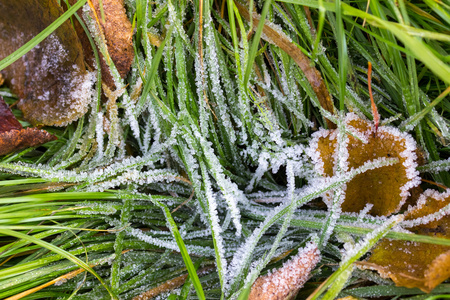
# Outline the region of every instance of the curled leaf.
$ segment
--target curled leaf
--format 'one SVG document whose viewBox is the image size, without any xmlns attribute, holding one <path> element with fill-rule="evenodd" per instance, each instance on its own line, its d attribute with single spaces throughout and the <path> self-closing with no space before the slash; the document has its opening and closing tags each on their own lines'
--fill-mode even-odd
<svg viewBox="0 0 450 300">
<path fill-rule="evenodd" d="M 42 42 L 17 61 L 1 71 L 6 83 L 20 99 L 17 105 L 23 112 L 25 119 L 35 125 L 50 125 L 63 126 L 77 119 L 86 112 L 91 98 L 90 92 L 92 84 L 92 76 L 86 72 L 81 46 L 75 32 L 68 20 Z M 4 58 L 45 29 L 63 13 L 61 8 L 55 0 L 24 0 L 18 1 L 0 0 L 0 59 Z"/>
<path fill-rule="evenodd" d="M 4 101 L 2 97 L 0 97 L 0 155 L 4 155 L 14 151 L 29 147 L 35 146 L 57 139 L 54 135 L 50 134 L 46 131 L 35 128 L 26 128 L 25 130 L 15 117 L 8 106 Z"/>
<path fill-rule="evenodd" d="M 320 259 L 320 253 L 315 243 L 309 243 L 306 247 L 300 250 L 297 255 L 287 262 L 280 268 L 274 271 L 268 275 L 259 277 L 252 286 L 248 300 L 261 300 L 292 299 L 307 280 L 310 273 Z"/>
<path fill-rule="evenodd" d="M 409 190 L 420 184 L 420 179 L 416 170 L 417 163 L 416 144 L 413 138 L 409 135 L 389 126 L 380 126 L 375 135 L 375 129 L 369 121 L 359 118 L 355 113 L 349 113 L 345 118 L 346 127 L 357 137 L 349 136 L 345 151 L 348 155 L 338 158 L 347 160 L 344 165 L 348 170 L 359 167 L 372 160 L 384 158 L 398 158 L 399 162 L 395 164 L 374 169 L 354 177 L 346 186 L 345 198 L 342 204 L 342 210 L 346 212 L 359 212 L 369 203 L 373 205 L 370 213 L 374 215 L 389 215 L 399 210 L 409 195 Z M 335 175 L 338 159 L 337 130 L 326 130 L 322 129 L 315 133 L 311 142 L 309 152 L 315 164 L 316 171 L 325 176 L 331 176 Z M 324 199 L 328 203 L 331 199 L 331 195 L 326 195 Z"/>
<path fill-rule="evenodd" d="M 101 26 L 102 32 L 106 41 L 108 52 L 121 77 L 124 78 L 129 71 L 134 57 L 134 53 L 132 41 L 133 28 L 130 22 L 126 15 L 123 0 L 101 0 L 102 8 L 99 0 L 91 0 L 95 13 L 90 14 L 94 20 L 98 21 Z M 84 30 L 78 22 L 74 21 L 76 31 L 80 39 L 87 62 L 92 68 L 96 65 L 93 50 Z M 112 90 L 115 86 L 114 81 L 109 68 L 105 57 L 100 53 L 101 58 L 100 61 L 102 73 L 102 81 Z M 77 12 L 80 17 L 83 17 L 81 9 Z M 68 1 L 73 5 L 77 0 Z"/>
<path fill-rule="evenodd" d="M 441 219 L 446 215 L 450 213 L 449 211 L 442 211 L 441 209 L 450 204 L 450 189 L 448 189 L 442 193 L 437 192 L 439 191 L 428 189 L 418 198 L 416 206 L 409 208 L 405 215 L 405 220 L 410 222 L 412 226 L 418 226 L 412 229 L 424 234 L 427 229 L 436 229 L 443 223 Z M 435 214 L 439 212 L 439 214 Z"/>
<path fill-rule="evenodd" d="M 450 277 L 450 247 L 446 246 L 406 241 L 394 240 L 389 240 L 385 239 L 379 243 L 372 253 L 367 262 L 361 262 L 360 267 L 377 270 L 382 277 L 390 277 L 397 285 L 412 288 L 416 287 L 425 292 L 429 292 L 442 282 Z M 450 189 L 443 193 L 431 190 L 427 190 L 420 197 L 416 206 L 411 208 L 405 213 L 406 217 L 406 224 L 414 225 L 413 231 L 417 233 L 441 237 L 450 238 L 450 217 L 445 215 L 446 211 L 442 212 L 442 208 L 450 203 Z"/>
</svg>

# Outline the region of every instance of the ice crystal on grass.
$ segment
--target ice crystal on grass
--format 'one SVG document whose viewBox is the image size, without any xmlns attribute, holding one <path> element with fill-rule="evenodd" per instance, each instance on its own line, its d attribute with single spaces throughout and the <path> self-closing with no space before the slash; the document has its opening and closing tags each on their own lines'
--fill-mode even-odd
<svg viewBox="0 0 450 300">
<path fill-rule="evenodd" d="M 372 209 L 373 205 L 374 204 L 368 203 L 367 203 L 365 207 L 360 211 L 358 215 L 358 219 L 356 220 L 361 221 L 362 221 L 370 211 Z"/>
<path fill-rule="evenodd" d="M 290 162 L 292 163 L 293 169 L 295 175 L 304 178 L 308 178 L 313 177 L 312 171 L 312 167 L 305 154 L 305 149 L 302 145 L 284 146 L 282 147 L 273 147 L 274 152 L 270 152 L 267 150 L 261 151 L 258 158 L 258 166 L 252 178 L 246 188 L 246 192 L 251 192 L 256 184 L 261 180 L 265 172 L 271 170 L 273 174 L 277 173 L 280 167 Z M 268 149 L 268 146 L 264 147 Z"/>
<path fill-rule="evenodd" d="M 221 85 L 220 65 L 218 56 L 216 52 L 216 44 L 213 29 L 211 17 L 207 16 L 205 19 L 205 29 L 206 55 L 208 70 L 209 78 L 211 81 L 211 88 L 214 96 L 217 103 L 217 114 L 220 115 L 219 121 L 225 126 L 226 132 L 230 135 L 232 140 L 235 140 L 234 131 L 228 112 L 229 110 L 226 104 L 225 97 Z"/>
<path fill-rule="evenodd" d="M 127 233 L 132 236 L 137 238 L 140 240 L 158 247 L 168 249 L 175 251 L 179 251 L 179 248 L 176 242 L 171 239 L 164 239 L 156 238 L 152 237 L 141 230 L 136 228 L 127 228 Z M 186 245 L 186 248 L 190 254 L 195 254 L 201 256 L 213 256 L 214 254 L 213 248 L 191 245 Z"/>
<path fill-rule="evenodd" d="M 118 206 L 118 203 L 88 203 L 85 205 L 86 204 L 81 204 L 82 209 L 77 210 L 77 213 L 80 214 L 92 215 L 95 214 L 112 215 L 116 213 L 117 209 L 113 206 Z"/>
<path fill-rule="evenodd" d="M 204 185 L 205 183 L 206 198 L 208 202 L 208 216 L 210 223 L 211 229 L 213 234 L 214 246 L 216 252 L 216 263 L 219 275 L 220 281 L 223 282 L 225 278 L 225 274 L 227 273 L 227 264 L 225 252 L 224 242 L 222 236 L 222 229 L 219 223 L 219 218 L 217 208 L 217 203 L 214 195 L 212 191 L 211 184 L 207 173 L 205 164 L 201 162 L 201 170 L 202 170 Z M 222 284 L 222 290 L 224 287 Z"/>
<path fill-rule="evenodd" d="M 208 124 L 207 120 L 208 120 L 207 114 L 208 108 L 208 100 L 206 94 L 206 88 L 205 83 L 207 75 L 207 70 L 205 69 L 202 61 L 200 55 L 197 54 L 195 58 L 195 75 L 196 91 L 198 100 L 199 112 L 199 117 L 200 131 L 206 136 L 208 132 Z"/>
<path fill-rule="evenodd" d="M 100 112 L 97 114 L 96 127 L 96 132 L 97 150 L 96 155 L 94 159 L 97 160 L 101 160 L 103 156 L 104 146 L 104 140 L 103 121 L 103 114 L 104 113 Z"/>
<path fill-rule="evenodd" d="M 440 172 L 449 171 L 450 169 L 450 156 L 447 160 L 434 161 L 424 166 L 420 167 L 420 171 L 423 172 L 439 173 Z"/>
<path fill-rule="evenodd" d="M 135 138 L 138 140 L 140 139 L 140 128 L 137 119 L 137 115 L 136 108 L 134 104 L 131 100 L 129 96 L 125 94 L 123 97 L 122 104 L 125 109 L 125 113 L 124 124 L 129 124 Z"/>
<path fill-rule="evenodd" d="M 268 159 L 269 161 L 270 156 L 268 152 L 263 151 L 260 155 L 258 161 L 258 166 L 251 180 L 247 186 L 246 188 L 246 192 L 250 192 L 253 188 L 255 183 L 261 180 L 262 177 L 267 170 L 268 170 L 269 164 Z"/>
<path fill-rule="evenodd" d="M 221 190 L 230 210 L 232 214 L 233 223 L 236 229 L 236 235 L 239 236 L 241 235 L 242 225 L 240 222 L 240 213 L 239 209 L 237 205 L 238 202 L 246 203 L 247 200 L 243 192 L 239 189 L 237 185 L 224 175 L 222 166 L 218 158 L 215 154 L 210 142 L 206 140 L 204 136 L 201 135 L 197 128 L 193 125 L 192 129 L 196 138 L 198 138 L 200 144 L 206 161 L 210 171 L 217 183 Z"/>
<path fill-rule="evenodd" d="M 123 185 L 131 184 L 135 184 L 140 186 L 152 184 L 152 183 L 167 184 L 172 182 L 176 182 L 188 185 L 189 187 L 189 181 L 178 174 L 172 170 L 162 169 L 145 171 L 145 172 L 140 171 L 131 169 L 133 170 L 128 170 L 116 177 L 100 183 L 86 187 L 86 191 L 102 191 Z"/>
<path fill-rule="evenodd" d="M 285 206 L 281 205 L 276 208 L 272 210 L 263 222 L 253 231 L 252 235 L 245 240 L 236 251 L 230 264 L 229 272 L 227 275 L 228 282 L 227 283 L 227 291 L 231 288 L 235 288 L 235 284 L 239 282 L 242 278 L 244 276 L 243 271 L 250 263 L 255 248 L 263 233 L 267 230 L 270 225 L 268 224 L 274 216 L 280 213 Z"/>
<path fill-rule="evenodd" d="M 264 257 L 252 263 L 251 270 L 247 276 L 245 282 L 244 289 L 248 287 L 249 284 L 253 283 L 256 278 L 263 268 L 268 264 L 270 259 L 273 257 L 280 245 L 281 240 L 284 236 L 290 224 L 291 219 L 296 206 L 294 203 L 295 177 L 292 162 L 288 162 L 286 166 L 286 173 L 288 182 L 287 187 L 287 192 L 289 200 L 290 206 L 280 229 L 276 236 L 275 240 L 270 244 L 270 249 L 268 253 L 262 256 Z M 263 246 L 258 250 L 266 252 Z M 257 251 L 255 251 L 254 255 L 258 255 Z"/>
<path fill-rule="evenodd" d="M 0 169 L 7 172 L 29 176 L 45 178 L 52 182 L 57 182 L 80 183 L 80 184 L 73 187 L 74 190 L 80 190 L 88 188 L 96 189 L 96 187 L 91 185 L 108 180 L 113 180 L 110 182 L 106 182 L 105 186 L 120 184 L 119 182 L 115 182 L 113 178 L 116 176 L 134 169 L 139 169 L 145 166 L 152 167 L 155 162 L 161 159 L 161 152 L 168 147 L 167 143 L 153 148 L 152 150 L 142 157 L 131 157 L 122 159 L 118 159 L 107 166 L 103 166 L 96 168 L 92 168 L 87 171 L 65 170 L 57 170 L 58 166 L 54 167 L 38 164 L 39 165 L 34 165 L 22 163 L 0 164 Z M 139 176 L 134 179 L 139 183 Z M 127 173 L 123 176 L 131 175 L 134 173 Z M 144 172 L 143 176 L 146 176 Z"/>
</svg>

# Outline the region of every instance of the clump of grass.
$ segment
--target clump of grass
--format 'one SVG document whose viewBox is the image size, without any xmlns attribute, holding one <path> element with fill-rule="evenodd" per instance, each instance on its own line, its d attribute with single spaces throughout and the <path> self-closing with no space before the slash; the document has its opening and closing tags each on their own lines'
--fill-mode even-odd
<svg viewBox="0 0 450 300">
<path fill-rule="evenodd" d="M 102 103 L 98 92 L 89 114 L 62 130 L 49 128 L 60 139 L 37 149 L 29 149 L 1 158 L 0 207 L 0 298 L 26 293 L 29 299 L 61 297 L 75 299 L 130 298 L 161 293 L 162 297 L 172 299 L 231 299 L 245 296 L 257 276 L 279 266 L 308 242 L 320 236 L 321 260 L 298 297 L 317 297 L 323 292 L 327 298 L 350 295 L 362 297 L 401 295 L 405 299 L 422 293 L 418 290 L 394 287 L 391 282 L 367 271 L 353 270 L 353 262 L 363 256 L 380 237 L 446 245 L 450 245 L 449 239 L 411 234 L 390 229 L 400 220 L 394 216 L 386 226 L 386 218 L 339 213 L 338 205 L 327 212 L 316 199 L 325 192 L 338 191 L 354 177 L 368 170 L 392 164 L 393 160 L 370 161 L 356 169 L 340 172 L 327 181 L 318 175 L 305 151 L 312 133 L 320 127 L 337 126 L 343 142 L 346 134 L 342 116 L 348 110 L 371 119 L 366 67 L 369 60 L 374 68 L 373 91 L 382 120 L 411 133 L 430 163 L 421 167 L 425 178 L 450 187 L 449 164 L 448 100 L 450 71 L 448 64 L 449 19 L 446 4 L 428 1 L 418 4 L 401 1 L 367 2 L 291 0 L 239 3 L 232 1 L 167 1 L 125 0 L 128 17 L 135 21 L 135 59 L 132 70 L 125 81 L 115 75 L 113 62 L 109 61 L 119 94 L 107 94 L 108 102 Z M 320 74 L 332 105 L 324 108 L 312 79 L 293 56 L 305 58 Z M 95 19 L 85 24 L 105 58 L 108 50 L 97 33 Z M 264 32 L 265 25 L 297 48 L 283 47 Z M 243 8 L 267 20 L 266 24 L 245 18 Z M 441 284 L 432 293 L 449 293 L 448 284 Z M 0 93 L 12 103 L 15 97 L 3 88 Z M 344 242 L 346 247 L 353 245 L 353 252 L 341 255 Z M 107 133 L 102 126 L 107 115 L 110 125 Z M 169 282 L 177 287 L 175 291 L 166 288 Z M 314 292 L 320 283 L 327 281 L 320 289 Z M 299 53 L 286 53 L 287 48 Z"/>
</svg>

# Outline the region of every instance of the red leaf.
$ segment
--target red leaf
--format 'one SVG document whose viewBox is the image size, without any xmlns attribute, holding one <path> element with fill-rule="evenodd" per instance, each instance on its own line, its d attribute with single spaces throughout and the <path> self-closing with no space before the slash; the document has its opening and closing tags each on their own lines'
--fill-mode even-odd
<svg viewBox="0 0 450 300">
<path fill-rule="evenodd" d="M 11 152 L 25 148 L 39 145 L 57 139 L 54 135 L 50 134 L 46 131 L 35 128 L 26 128 L 25 130 L 15 117 L 9 107 L 4 101 L 2 97 L 0 97 L 0 155 L 4 155 Z"/>
</svg>

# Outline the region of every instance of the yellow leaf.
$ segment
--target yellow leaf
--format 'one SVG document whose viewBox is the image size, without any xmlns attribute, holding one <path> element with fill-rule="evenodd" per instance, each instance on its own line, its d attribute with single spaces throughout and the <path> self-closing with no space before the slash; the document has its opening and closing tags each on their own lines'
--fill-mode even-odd
<svg viewBox="0 0 450 300">
<path fill-rule="evenodd" d="M 347 183 L 344 200 L 342 204 L 342 212 L 359 212 L 369 203 L 373 205 L 370 213 L 374 215 L 389 215 L 399 211 L 409 195 L 409 190 L 421 182 L 415 169 L 417 165 L 416 144 L 414 140 L 410 135 L 400 132 L 397 128 L 386 126 L 380 126 L 376 133 L 372 123 L 359 117 L 353 113 L 349 113 L 346 117 L 345 122 L 348 128 L 352 130 L 360 139 L 350 136 L 346 149 L 348 153 L 347 165 L 348 169 L 357 168 L 370 161 L 381 158 L 398 158 L 399 162 L 393 165 L 377 168 L 356 176 L 351 181 Z M 317 171 L 324 176 L 331 176 L 335 175 L 338 154 L 337 135 L 337 130 L 326 130 L 322 129 L 314 134 L 310 146 L 310 152 Z M 331 195 L 327 195 L 324 200 L 328 203 L 331 199 Z"/>
</svg>

